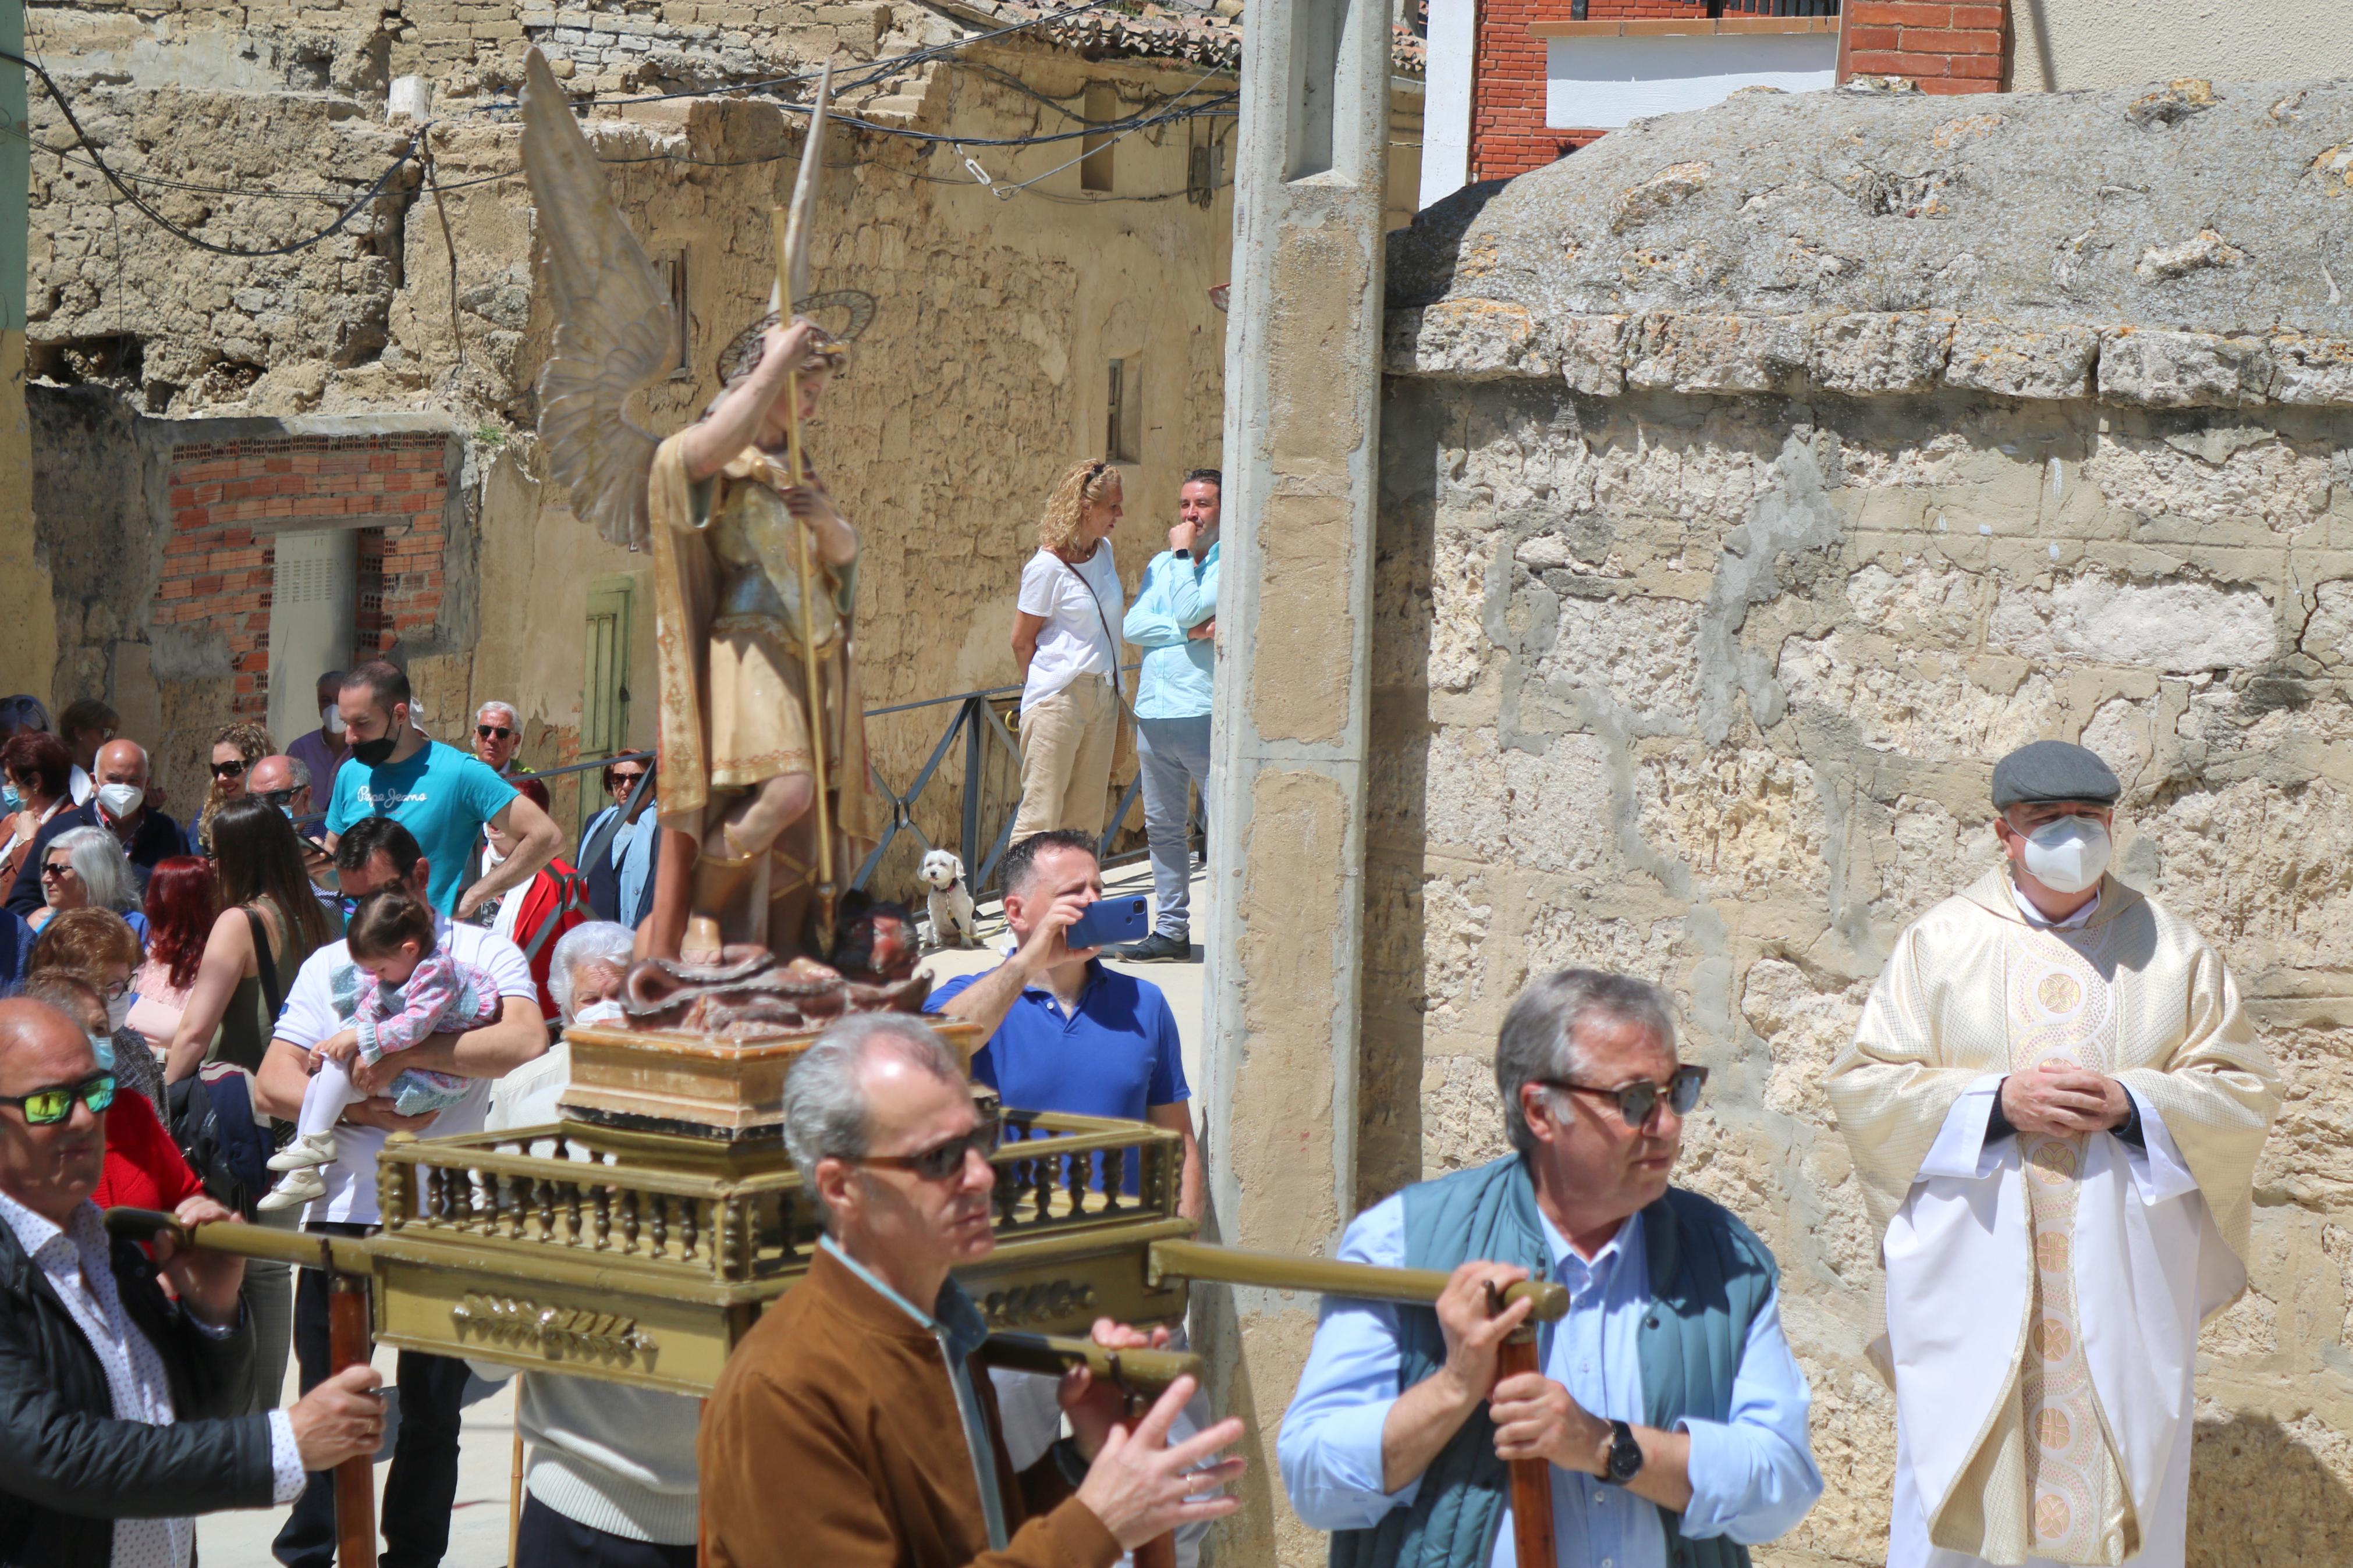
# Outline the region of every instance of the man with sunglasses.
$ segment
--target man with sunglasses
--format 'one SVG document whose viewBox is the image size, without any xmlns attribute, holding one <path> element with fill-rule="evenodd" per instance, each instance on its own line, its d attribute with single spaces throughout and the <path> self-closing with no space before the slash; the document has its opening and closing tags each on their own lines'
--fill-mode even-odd
<svg viewBox="0 0 2353 1568">
<path fill-rule="evenodd" d="M 115 739 L 100 747 L 95 756 L 98 782 L 94 797 L 75 809 L 59 811 L 40 827 L 5 899 L 5 906 L 28 918 L 44 904 L 39 875 L 49 842 L 64 833 L 83 826 L 106 827 L 124 847 L 136 884 L 143 889 L 149 871 L 160 859 L 190 853 L 186 834 L 174 818 L 148 804 L 149 756 L 143 748 L 130 739 Z"/>
<path fill-rule="evenodd" d="M 45 1002 L 0 1000 L 0 1562 L 58 1568 L 185 1568 L 193 1557 L 195 1513 L 287 1502 L 301 1491 L 303 1473 L 373 1451 L 381 1437 L 380 1377 L 367 1367 L 349 1368 L 286 1411 L 241 1415 L 252 1337 L 238 1303 L 243 1260 L 224 1254 L 182 1251 L 159 1236 L 151 1259 L 131 1242 L 110 1240 L 91 1197 L 102 1172 L 106 1117 L 117 1089 L 80 1026 Z M 182 1202 L 177 1217 L 191 1224 L 233 1217 L 201 1194 Z"/>
<path fill-rule="evenodd" d="M 1873 1225 L 1885 1277 L 1884 1332 L 1867 1350 L 1894 1390 L 1896 1462 L 1888 1562 L 1896 1568 L 1971 1568 L 1985 1563 L 2179 1568 L 2185 1559 L 2198 1331 L 2246 1289 L 2253 1172 L 2279 1100 L 2280 1080 L 2219 953 L 2178 914 L 2108 874 L 2121 780 L 2094 752 L 2049 739 L 2010 752 L 1991 771 L 1994 828 L 2003 861 L 1899 934 L 1827 1088 Z"/>
<path fill-rule="evenodd" d="M 1120 1401 L 1077 1371 L 1060 1391 L 1075 1435 L 1018 1476 L 1011 1470 L 989 1382 L 970 1362 L 987 1328 L 950 1271 L 985 1259 L 994 1248 L 992 1164 L 999 1128 L 977 1108 L 954 1055 L 914 1016 L 876 1013 L 833 1026 L 794 1066 L 785 1088 L 786 1140 L 805 1188 L 820 1200 L 827 1227 L 804 1280 L 766 1311 L 729 1361 L 706 1407 L 698 1449 L 707 1563 L 721 1568 L 793 1563 L 853 1568 L 985 1563 L 992 1568 L 1102 1568 L 1179 1525 L 1224 1517 L 1240 1505 L 1223 1488 L 1241 1473 L 1241 1460 L 1213 1458 L 1243 1434 L 1235 1418 L 1171 1445 L 1168 1429 L 1195 1387 L 1181 1377 L 1126 1436 L 1114 1432 Z M 1102 1319 L 1096 1341 L 1120 1350 L 1166 1342 Z"/>
<path fill-rule="evenodd" d="M 522 732 L 517 710 L 509 703 L 494 700 L 483 703 L 476 712 L 474 725 L 474 753 L 478 759 L 501 776 L 510 779 L 533 771 L 517 761 L 522 742 Z"/>
<path fill-rule="evenodd" d="M 1775 1539 L 1799 1522 L 1823 1488 L 1808 1443 L 1809 1389 L 1782 1334 L 1776 1264 L 1759 1238 L 1721 1205 L 1670 1184 L 1686 1117 L 1696 1106 L 1706 1069 L 1678 1062 L 1669 1004 L 1653 985 L 1624 975 L 1568 969 L 1535 980 L 1514 1003 L 1500 1031 L 1494 1067 L 1513 1154 L 1409 1188 L 1364 1212 L 1347 1227 L 1337 1256 L 1345 1260 L 1451 1271 L 1449 1287 L 1434 1309 L 1328 1299 L 1303 1378 L 1283 1422 L 1277 1450 L 1291 1503 L 1309 1525 L 1335 1531 L 1334 1562 L 1424 1568 L 1514 1568 L 1508 1460 L 1547 1460 L 1560 1568 L 1746 1568 L 1749 1544 Z M 1490 1294 L 1535 1276 L 1569 1290 L 1569 1314 L 1539 1332 L 1540 1371 L 1496 1381 L 1497 1347 L 1528 1315 L 1526 1300 L 1493 1313 Z"/>
</svg>

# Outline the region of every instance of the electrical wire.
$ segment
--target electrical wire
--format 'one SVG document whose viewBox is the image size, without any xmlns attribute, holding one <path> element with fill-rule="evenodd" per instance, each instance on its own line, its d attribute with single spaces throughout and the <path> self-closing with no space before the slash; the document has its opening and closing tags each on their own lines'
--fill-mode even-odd
<svg viewBox="0 0 2353 1568">
<path fill-rule="evenodd" d="M 178 226 L 154 209 L 98 155 L 97 146 L 80 124 L 66 97 L 42 66 L 24 57 L 0 49 L 0 59 L 18 65 L 33 72 L 57 104 L 79 143 L 90 152 L 91 161 L 107 180 L 134 209 L 182 242 L 209 253 L 240 258 L 265 258 L 294 255 L 318 245 L 341 231 L 354 215 L 380 195 L 396 174 L 417 157 L 423 129 L 411 135 L 401 154 L 323 229 L 304 238 L 278 247 L 249 248 L 224 246 L 205 239 Z"/>
</svg>

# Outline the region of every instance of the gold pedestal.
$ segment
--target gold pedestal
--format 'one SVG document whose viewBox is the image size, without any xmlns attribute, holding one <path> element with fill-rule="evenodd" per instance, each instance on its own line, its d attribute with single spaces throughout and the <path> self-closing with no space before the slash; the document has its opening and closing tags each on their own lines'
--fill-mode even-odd
<svg viewBox="0 0 2353 1568">
<path fill-rule="evenodd" d="M 723 1143 L 773 1142 L 780 1138 L 785 1074 L 821 1031 L 813 1031 L 744 1043 L 699 1034 L 574 1026 L 565 1035 L 571 1052 L 570 1083 L 560 1107 L 569 1117 L 613 1129 L 700 1138 Z M 947 1018 L 924 1018 L 966 1067 L 987 1037 L 979 1026 Z"/>
<path fill-rule="evenodd" d="M 767 1306 L 806 1274 L 822 1222 L 773 1132 L 777 1107 L 740 1119 L 759 1136 L 714 1131 L 715 1119 L 681 1131 L 568 1121 L 556 1126 L 429 1140 L 391 1139 L 378 1164 L 383 1232 L 371 1239 L 378 1342 L 699 1395 L 709 1393 L 727 1356 Z M 1006 1142 L 995 1157 L 997 1249 L 984 1264 L 957 1275 L 995 1329 L 1082 1334 L 1098 1315 L 1145 1323 L 1181 1320 L 1187 1300 L 1184 1281 L 1148 1277 L 1148 1244 L 1194 1232 L 1176 1213 L 1181 1147 L 1176 1134 L 1136 1122 L 1009 1110 Z M 668 1071 L 663 1105 L 711 1103 L 687 1089 L 709 1082 L 693 1053 L 654 1050 L 649 1079 Z M 641 1047 L 644 1036 L 593 1031 Z M 770 1068 L 766 1060 L 744 1064 L 744 1077 Z"/>
</svg>

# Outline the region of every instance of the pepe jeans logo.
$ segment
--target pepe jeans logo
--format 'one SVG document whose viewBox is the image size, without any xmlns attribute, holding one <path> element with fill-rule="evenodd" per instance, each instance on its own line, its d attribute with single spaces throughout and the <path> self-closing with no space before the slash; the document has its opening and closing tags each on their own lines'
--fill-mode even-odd
<svg viewBox="0 0 2353 1568">
<path fill-rule="evenodd" d="M 513 1347 L 537 1346 L 550 1360 L 566 1357 L 628 1360 L 639 1355 L 650 1358 L 659 1348 L 656 1341 L 638 1328 L 633 1318 L 583 1310 L 545 1307 L 528 1300 L 470 1292 L 449 1312 L 459 1340 L 469 1337 Z"/>
</svg>

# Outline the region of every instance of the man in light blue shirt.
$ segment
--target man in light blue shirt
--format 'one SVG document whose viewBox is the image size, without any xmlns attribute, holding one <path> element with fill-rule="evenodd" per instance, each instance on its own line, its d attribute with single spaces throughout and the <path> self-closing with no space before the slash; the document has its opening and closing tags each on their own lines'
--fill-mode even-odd
<svg viewBox="0 0 2353 1568">
<path fill-rule="evenodd" d="M 1219 470 L 1204 468 L 1188 472 L 1180 489 L 1180 522 L 1168 532 L 1170 549 L 1153 558 L 1122 628 L 1125 642 L 1144 649 L 1136 703 L 1138 759 L 1155 899 L 1155 930 L 1145 940 L 1114 951 L 1126 962 L 1181 962 L 1190 958 L 1188 784 L 1208 796 L 1221 482 Z"/>
<path fill-rule="evenodd" d="M 1401 1192 L 1356 1217 L 1337 1254 L 1345 1261 L 1451 1270 L 1449 1289 L 1434 1309 L 1329 1299 L 1299 1388 L 1282 1422 L 1277 1453 L 1290 1501 L 1307 1524 L 1335 1532 L 1332 1561 L 1345 1568 L 1514 1568 L 1508 1461 L 1548 1461 L 1557 1561 L 1567 1568 L 1747 1568 L 1746 1544 L 1776 1539 L 1802 1519 L 1823 1488 L 1808 1441 L 1809 1389 L 1782 1334 L 1774 1260 L 1757 1237 L 1720 1205 L 1669 1185 L 1683 1123 L 1704 1082 L 1704 1069 L 1678 1064 L 1667 1002 L 1652 985 L 1625 976 L 1570 969 L 1536 980 L 1515 1003 L 1501 1031 L 1495 1064 L 1513 1155 Z M 1568 1314 L 1539 1332 L 1539 1372 L 1496 1380 L 1497 1346 L 1530 1312 L 1525 1300 L 1490 1316 L 1488 1293 L 1537 1275 L 1569 1291 Z"/>
</svg>

